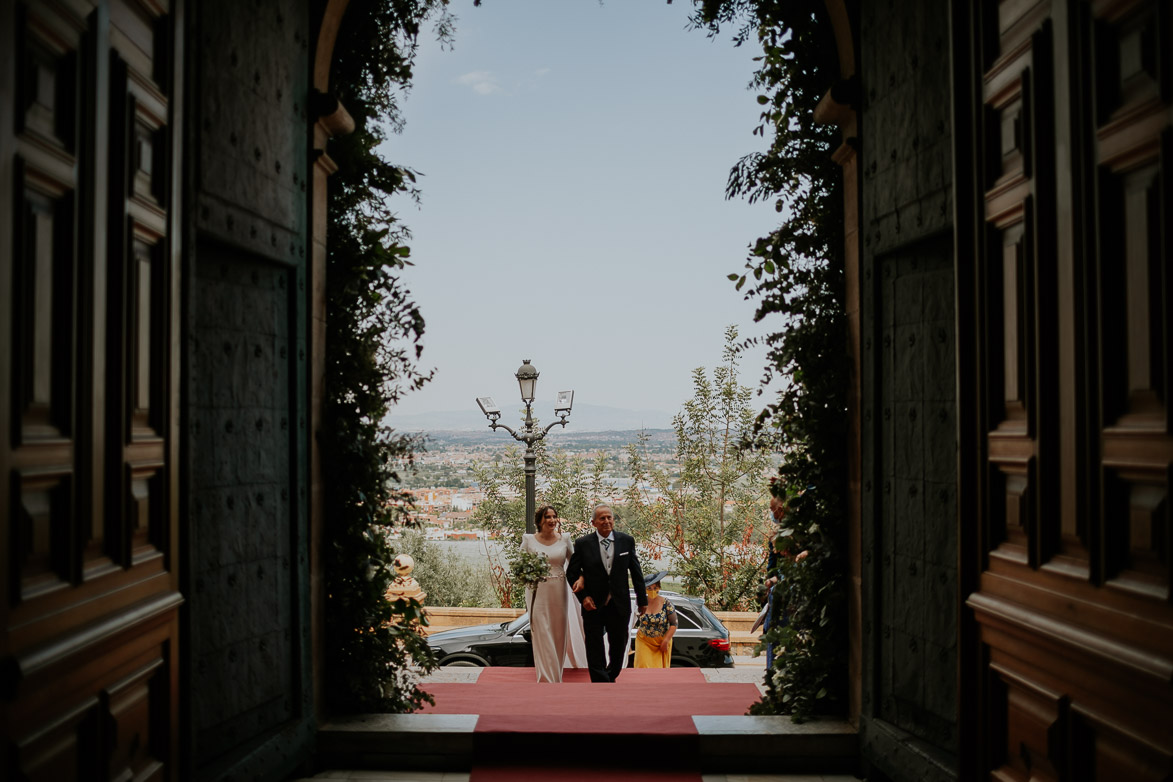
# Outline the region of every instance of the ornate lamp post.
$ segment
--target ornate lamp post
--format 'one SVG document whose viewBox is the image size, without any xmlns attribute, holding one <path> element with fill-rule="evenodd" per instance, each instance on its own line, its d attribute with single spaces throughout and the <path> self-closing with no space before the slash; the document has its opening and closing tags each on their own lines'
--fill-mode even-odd
<svg viewBox="0 0 1173 782">
<path fill-rule="evenodd" d="M 527 447 L 525 452 L 526 532 L 532 533 L 536 532 L 534 524 L 536 481 L 536 454 L 533 447 L 556 425 L 566 426 L 572 406 L 574 391 L 559 391 L 555 405 L 555 414 L 560 418 L 543 428 L 538 427 L 532 416 L 532 403 L 535 397 L 536 384 L 539 374 L 527 358 L 514 375 L 519 382 L 521 397 L 526 406 L 524 425 L 520 432 L 498 422 L 502 412 L 491 397 L 477 397 L 477 404 L 488 419 L 491 430 L 504 429 L 520 442 L 524 442 Z"/>
</svg>

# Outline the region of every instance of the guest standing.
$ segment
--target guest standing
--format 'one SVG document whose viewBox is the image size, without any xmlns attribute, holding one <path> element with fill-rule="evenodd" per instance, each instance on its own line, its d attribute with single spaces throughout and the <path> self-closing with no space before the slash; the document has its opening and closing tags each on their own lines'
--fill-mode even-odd
<svg viewBox="0 0 1173 782">
<path fill-rule="evenodd" d="M 804 550 L 795 555 L 785 548 L 779 548 L 781 525 L 788 512 L 788 507 L 785 501 L 775 496 L 771 498 L 770 509 L 777 525 L 768 542 L 767 574 L 774 573 L 764 583 L 767 597 L 766 604 L 749 632 L 754 632 L 761 625 L 764 635 L 776 627 L 786 627 L 789 623 L 789 616 L 786 607 L 786 596 L 782 594 L 780 586 L 783 579 L 782 566 L 783 560 L 791 560 L 795 563 L 801 563 L 808 557 L 809 551 Z M 767 643 L 766 652 L 766 665 L 767 671 L 773 667 L 775 653 L 773 641 Z M 805 490 L 797 496 L 803 496 Z"/>
<path fill-rule="evenodd" d="M 635 625 L 636 633 L 634 644 L 635 655 L 634 668 L 671 668 L 671 657 L 672 639 L 678 627 L 677 616 L 673 604 L 660 594 L 660 584 L 667 571 L 660 571 L 646 577 L 645 581 L 648 604 L 646 612 L 638 618 Z"/>
</svg>

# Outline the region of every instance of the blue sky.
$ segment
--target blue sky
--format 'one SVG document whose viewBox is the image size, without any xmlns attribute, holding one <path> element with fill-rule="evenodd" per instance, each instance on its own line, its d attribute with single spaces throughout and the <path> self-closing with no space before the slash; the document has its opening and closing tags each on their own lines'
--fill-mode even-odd
<svg viewBox="0 0 1173 782">
<path fill-rule="evenodd" d="M 475 408 L 475 396 L 491 395 L 504 404 L 518 398 L 513 373 L 526 357 L 539 369 L 539 413 L 545 418 L 556 390 L 575 389 L 575 402 L 675 412 L 691 394 L 691 370 L 719 362 L 725 325 L 738 324 L 744 337 L 764 331 L 725 275 L 741 270 L 749 243 L 772 228 L 778 218 L 771 206 L 724 200 L 728 171 L 741 155 L 763 146 L 752 132 L 760 109 L 748 89 L 756 46 L 734 47 L 728 34 L 715 40 L 685 26 L 692 3 L 657 0 L 487 0 L 481 8 L 465 0 L 451 6 L 458 17 L 454 46 L 444 51 L 430 38 L 423 43 L 412 91 L 403 104 L 406 130 L 387 144 L 391 161 L 421 171 L 422 209 L 404 202 L 398 212 L 412 230 L 412 267 L 403 274 L 427 321 L 423 364 L 437 369 L 436 380 L 400 403 L 397 414 Z M 746 355 L 742 382 L 756 386 L 763 360 L 761 350 Z"/>
</svg>

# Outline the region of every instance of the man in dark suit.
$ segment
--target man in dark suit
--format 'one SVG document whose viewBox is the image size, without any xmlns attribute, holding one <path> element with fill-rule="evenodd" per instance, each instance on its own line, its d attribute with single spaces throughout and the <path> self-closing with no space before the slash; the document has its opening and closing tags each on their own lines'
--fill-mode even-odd
<svg viewBox="0 0 1173 782">
<path fill-rule="evenodd" d="M 644 579 L 632 537 L 614 529 L 613 510 L 605 504 L 594 508 L 592 522 L 596 531 L 577 538 L 566 574 L 567 581 L 573 585 L 581 575 L 584 579 L 583 589 L 576 593 L 581 603 L 588 667 L 592 682 L 614 682 L 626 663 L 626 645 L 631 610 L 629 594 L 628 576 L 635 591 L 639 615 L 645 613 L 647 602 Z M 607 638 L 610 660 L 605 659 L 603 644 L 604 633 Z"/>
</svg>

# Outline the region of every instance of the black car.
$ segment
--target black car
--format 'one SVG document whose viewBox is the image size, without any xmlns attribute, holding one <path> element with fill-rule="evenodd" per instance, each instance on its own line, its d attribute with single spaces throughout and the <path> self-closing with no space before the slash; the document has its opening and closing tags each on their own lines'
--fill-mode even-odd
<svg viewBox="0 0 1173 782">
<path fill-rule="evenodd" d="M 528 611 L 512 621 L 456 628 L 435 633 L 426 638 L 441 665 L 482 667 L 487 666 L 504 666 L 525 667 L 534 665 Z M 703 599 L 665 591 L 660 593 L 677 608 L 678 626 L 672 645 L 672 667 L 728 668 L 735 666 L 730 649 L 729 632 L 722 623 L 705 605 Z M 633 662 L 629 640 L 629 668 Z"/>
</svg>

